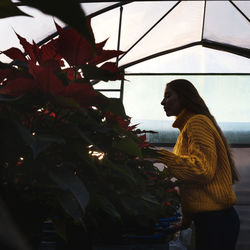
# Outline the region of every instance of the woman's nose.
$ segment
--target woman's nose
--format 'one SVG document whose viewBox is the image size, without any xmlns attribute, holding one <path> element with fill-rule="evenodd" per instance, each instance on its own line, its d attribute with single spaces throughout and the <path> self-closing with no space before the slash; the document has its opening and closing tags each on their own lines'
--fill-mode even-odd
<svg viewBox="0 0 250 250">
<path fill-rule="evenodd" d="M 165 98 L 161 101 L 161 105 L 164 105 L 165 103 Z"/>
</svg>

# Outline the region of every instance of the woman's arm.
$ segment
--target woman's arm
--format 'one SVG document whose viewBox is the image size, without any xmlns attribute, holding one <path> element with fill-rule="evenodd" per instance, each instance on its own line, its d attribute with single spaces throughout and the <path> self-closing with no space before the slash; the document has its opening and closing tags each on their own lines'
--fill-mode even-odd
<svg viewBox="0 0 250 250">
<path fill-rule="evenodd" d="M 167 150 L 163 149 L 159 151 L 159 161 L 165 164 L 172 175 L 176 177 L 177 179 L 185 181 L 189 181 L 201 183 L 209 183 L 213 178 L 216 170 L 217 164 L 217 158 L 216 145 L 213 127 L 209 123 L 204 116 L 198 115 L 192 118 L 188 122 L 186 126 L 188 141 L 188 153 L 185 155 L 177 155 Z"/>
</svg>

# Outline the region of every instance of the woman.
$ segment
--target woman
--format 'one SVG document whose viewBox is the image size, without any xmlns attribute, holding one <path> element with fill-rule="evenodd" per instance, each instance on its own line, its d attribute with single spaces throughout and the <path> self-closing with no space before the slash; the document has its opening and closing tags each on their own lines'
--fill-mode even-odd
<svg viewBox="0 0 250 250">
<path fill-rule="evenodd" d="M 177 116 L 172 126 L 178 128 L 180 131 L 173 153 L 164 149 L 160 150 L 158 161 L 164 163 L 171 174 L 181 182 L 180 191 L 182 211 L 183 215 L 182 228 L 188 228 L 193 220 L 195 226 L 196 250 L 233 250 L 235 247 L 239 231 L 240 224 L 238 215 L 233 207 L 236 202 L 236 197 L 232 185 L 239 179 L 231 154 L 230 148 L 225 137 L 205 103 L 192 83 L 183 79 L 176 79 L 167 84 L 165 91 L 164 98 L 161 103 L 163 106 L 167 116 Z"/>
</svg>

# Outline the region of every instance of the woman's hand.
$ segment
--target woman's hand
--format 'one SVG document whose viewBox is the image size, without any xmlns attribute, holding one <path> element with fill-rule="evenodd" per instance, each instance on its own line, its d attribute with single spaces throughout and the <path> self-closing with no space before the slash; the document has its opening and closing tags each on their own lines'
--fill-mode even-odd
<svg viewBox="0 0 250 250">
<path fill-rule="evenodd" d="M 155 163 L 160 162 L 156 159 L 158 158 L 144 158 L 144 160 L 149 161 L 153 163 Z"/>
<path fill-rule="evenodd" d="M 155 147 L 149 147 L 145 153 L 144 161 L 145 160 L 155 163 L 160 161 L 158 159 L 159 153 L 158 155 L 159 149 Z"/>
</svg>

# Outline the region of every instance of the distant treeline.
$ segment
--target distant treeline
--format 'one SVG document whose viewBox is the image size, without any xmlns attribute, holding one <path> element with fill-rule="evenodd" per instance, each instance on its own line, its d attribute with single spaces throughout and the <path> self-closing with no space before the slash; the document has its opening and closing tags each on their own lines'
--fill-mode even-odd
<svg viewBox="0 0 250 250">
<path fill-rule="evenodd" d="M 147 139 L 150 143 L 163 144 L 173 144 L 175 143 L 179 133 L 178 129 L 172 128 L 172 122 L 163 120 L 133 120 L 133 124 L 138 124 L 139 122 L 138 128 L 145 130 L 151 130 L 158 133 L 147 133 Z M 223 122 L 219 124 L 230 144 L 240 145 L 241 144 L 246 145 L 250 145 L 250 123 L 246 122 Z"/>
</svg>

